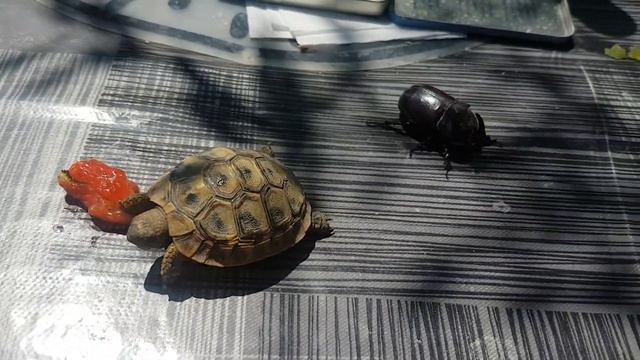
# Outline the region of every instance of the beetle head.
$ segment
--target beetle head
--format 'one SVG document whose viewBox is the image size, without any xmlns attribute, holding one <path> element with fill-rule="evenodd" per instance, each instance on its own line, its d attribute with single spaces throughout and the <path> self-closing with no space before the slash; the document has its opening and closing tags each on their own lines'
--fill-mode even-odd
<svg viewBox="0 0 640 360">
<path fill-rule="evenodd" d="M 472 112 L 469 104 L 459 102 L 455 102 L 445 111 L 442 117 L 437 124 L 438 134 L 450 148 L 456 149 L 462 151 L 475 151 L 486 145 L 486 136 L 482 119 L 479 115 Z"/>
</svg>

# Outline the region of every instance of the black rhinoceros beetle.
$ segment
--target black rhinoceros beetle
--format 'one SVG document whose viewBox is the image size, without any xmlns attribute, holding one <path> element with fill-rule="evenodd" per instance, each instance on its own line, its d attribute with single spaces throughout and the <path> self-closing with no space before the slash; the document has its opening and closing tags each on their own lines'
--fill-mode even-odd
<svg viewBox="0 0 640 360">
<path fill-rule="evenodd" d="M 471 111 L 469 104 L 459 101 L 441 90 L 429 85 L 415 85 L 403 92 L 399 100 L 398 105 L 400 112 L 399 122 L 406 134 L 419 142 L 418 146 L 411 151 L 411 153 L 422 150 L 439 152 L 445 160 L 445 168 L 448 172 L 451 168 L 450 160 L 468 158 L 480 152 L 482 148 L 497 143 L 485 134 L 484 121 L 480 115 Z"/>
</svg>

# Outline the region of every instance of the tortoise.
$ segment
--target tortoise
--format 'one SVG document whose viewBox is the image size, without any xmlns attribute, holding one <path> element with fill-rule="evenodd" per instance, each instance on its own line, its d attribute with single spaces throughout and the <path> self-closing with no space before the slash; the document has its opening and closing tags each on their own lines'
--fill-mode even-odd
<svg viewBox="0 0 640 360">
<path fill-rule="evenodd" d="M 276 160 L 271 148 L 267 146 L 258 151 L 219 147 L 187 157 L 171 171 L 160 178 L 144 193 L 136 194 L 121 202 L 122 207 L 134 216 L 127 230 L 127 240 L 142 248 L 166 248 L 160 267 L 161 280 L 167 284 L 173 283 L 179 278 L 183 264 L 190 261 L 214 267 L 240 266 L 256 262 L 280 253 L 296 244 L 308 235 L 323 237 L 331 235 L 333 231 L 326 216 L 312 209 L 298 180 L 280 161 Z"/>
</svg>

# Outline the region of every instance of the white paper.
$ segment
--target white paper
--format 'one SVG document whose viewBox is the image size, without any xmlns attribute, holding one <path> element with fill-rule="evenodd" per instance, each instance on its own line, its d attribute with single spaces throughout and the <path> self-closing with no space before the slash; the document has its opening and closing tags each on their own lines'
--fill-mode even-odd
<svg viewBox="0 0 640 360">
<path fill-rule="evenodd" d="M 373 29 L 387 26 L 394 27 L 398 26 L 392 23 L 385 17 L 369 17 L 333 12 L 293 7 L 278 6 L 277 10 L 283 20 L 285 20 L 291 31 L 307 31 L 311 32 L 328 31 L 362 30 L 367 29 Z"/>
<path fill-rule="evenodd" d="M 324 44 L 338 44 L 363 43 L 404 39 L 439 39 L 464 37 L 463 35 L 454 33 L 402 27 L 391 22 L 385 17 L 368 17 L 309 9 L 290 7 L 247 1 L 247 9 L 250 38 L 294 39 L 302 46 L 310 46 Z"/>
<path fill-rule="evenodd" d="M 294 39 L 293 35 L 286 26 L 278 26 L 278 23 L 282 23 L 277 10 L 267 8 L 267 6 L 260 4 L 256 4 L 251 1 L 247 1 L 247 7 L 246 5 L 249 28 L 249 34 L 251 38 L 282 39 Z M 248 4 L 253 3 L 252 6 Z"/>
</svg>

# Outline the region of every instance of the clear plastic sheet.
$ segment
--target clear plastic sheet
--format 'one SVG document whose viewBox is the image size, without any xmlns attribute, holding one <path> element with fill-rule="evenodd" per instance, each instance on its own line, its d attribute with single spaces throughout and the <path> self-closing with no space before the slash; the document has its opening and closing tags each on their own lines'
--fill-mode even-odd
<svg viewBox="0 0 640 360">
<path fill-rule="evenodd" d="M 413 40 L 344 45 L 323 45 L 301 50 L 294 41 L 251 39 L 248 34 L 247 16 L 244 1 L 201 0 L 197 1 L 176 1 L 185 4 L 185 8 L 169 7 L 167 3 L 154 0 L 38 0 L 39 2 L 75 19 L 103 29 L 149 41 L 172 46 L 177 48 L 214 56 L 248 65 L 269 66 L 316 71 L 347 71 L 391 67 L 439 57 L 459 52 L 478 43 L 462 39 L 445 39 L 430 41 Z"/>
</svg>

